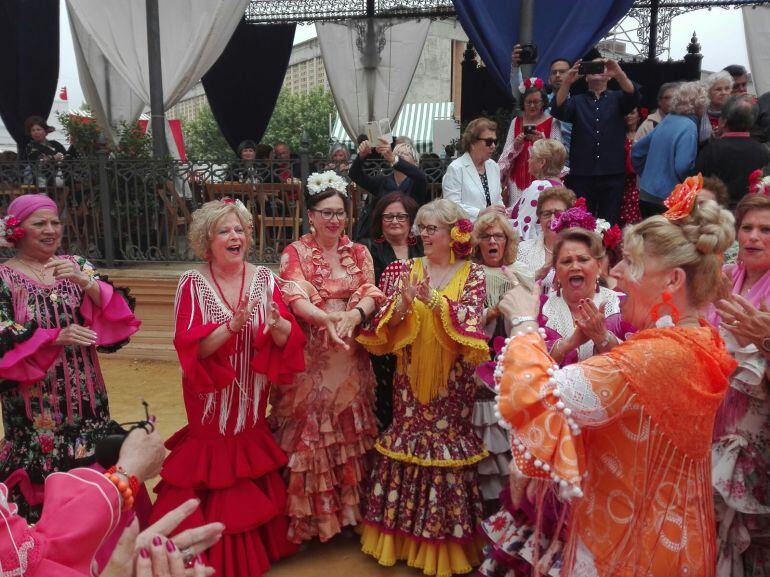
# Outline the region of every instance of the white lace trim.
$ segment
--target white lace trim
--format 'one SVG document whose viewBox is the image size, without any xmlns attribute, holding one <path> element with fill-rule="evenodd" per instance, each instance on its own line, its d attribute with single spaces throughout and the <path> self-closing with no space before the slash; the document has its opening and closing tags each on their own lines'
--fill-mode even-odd
<svg viewBox="0 0 770 577">
<path fill-rule="evenodd" d="M 553 378 L 558 384 L 561 400 L 571 411 L 574 418 L 581 424 L 601 423 L 607 420 L 608 416 L 599 397 L 595 393 L 590 382 L 579 365 L 573 364 L 558 370 L 554 371 Z"/>
<path fill-rule="evenodd" d="M 547 319 L 545 326 L 555 331 L 563 338 L 569 338 L 574 332 L 575 328 L 572 314 L 566 301 L 552 290 L 542 308 L 542 313 Z M 620 313 L 618 293 L 601 286 L 599 292 L 594 294 L 593 301 L 597 307 L 606 302 L 605 317 Z M 594 344 L 591 340 L 578 347 L 578 361 L 586 360 L 594 355 Z"/>
<path fill-rule="evenodd" d="M 576 544 L 575 562 L 570 573 L 571 577 L 599 577 L 594 561 L 594 557 L 592 553 L 579 537 Z"/>
<path fill-rule="evenodd" d="M 267 385 L 267 379 L 265 375 L 255 373 L 250 367 L 250 359 L 253 341 L 265 319 L 267 303 L 271 302 L 275 284 L 275 277 L 266 267 L 257 266 L 247 293 L 250 301 L 256 303 L 249 322 L 251 329 L 238 332 L 234 353 L 230 359 L 236 375 L 231 385 L 217 392 L 206 394 L 202 421 L 207 422 L 213 418 L 219 399 L 219 432 L 224 435 L 236 396 L 238 400 L 235 433 L 241 432 L 245 428 L 249 411 L 252 415 L 252 426 L 257 424 L 261 396 Z M 180 292 L 186 279 L 190 278 L 191 323 L 196 313 L 195 306 L 199 308 L 203 323 L 223 324 L 234 315 L 222 302 L 220 297 L 201 273 L 195 270 L 184 272 L 179 281 Z M 181 293 L 177 291 L 175 310 L 177 314 Z"/>
</svg>

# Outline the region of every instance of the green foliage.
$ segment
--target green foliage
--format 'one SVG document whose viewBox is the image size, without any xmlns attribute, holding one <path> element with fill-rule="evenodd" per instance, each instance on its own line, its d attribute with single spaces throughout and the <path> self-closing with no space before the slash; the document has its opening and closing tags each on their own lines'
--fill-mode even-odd
<svg viewBox="0 0 770 577">
<path fill-rule="evenodd" d="M 310 144 L 310 154 L 320 152 L 326 155 L 329 149 L 329 116 L 336 117 L 336 109 L 331 92 L 326 91 L 323 86 L 319 86 L 306 94 L 294 93 L 284 88 L 280 94 L 267 129 L 261 141 L 272 146 L 277 142 L 286 142 L 295 152 L 299 151 L 301 136 L 304 128 L 307 132 Z"/>
<path fill-rule="evenodd" d="M 224 161 L 236 159 L 236 155 L 222 134 L 208 104 L 207 103 L 192 121 L 182 121 L 182 127 L 188 158 L 206 161 Z"/>
</svg>

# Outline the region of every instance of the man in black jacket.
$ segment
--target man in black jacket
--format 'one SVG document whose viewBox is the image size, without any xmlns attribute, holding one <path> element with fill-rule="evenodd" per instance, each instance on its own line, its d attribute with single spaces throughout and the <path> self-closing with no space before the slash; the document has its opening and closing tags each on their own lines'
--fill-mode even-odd
<svg viewBox="0 0 770 577">
<path fill-rule="evenodd" d="M 753 97 L 745 94 L 731 96 L 724 106 L 720 118 L 721 137 L 703 148 L 696 159 L 695 172 L 700 172 L 705 176 L 716 176 L 725 182 L 729 190 L 731 207 L 732 209 L 747 192 L 748 177 L 754 170 L 762 168 L 770 162 L 770 152 L 767 147 L 751 137 L 749 132 L 757 119 L 758 109 Z"/>
</svg>

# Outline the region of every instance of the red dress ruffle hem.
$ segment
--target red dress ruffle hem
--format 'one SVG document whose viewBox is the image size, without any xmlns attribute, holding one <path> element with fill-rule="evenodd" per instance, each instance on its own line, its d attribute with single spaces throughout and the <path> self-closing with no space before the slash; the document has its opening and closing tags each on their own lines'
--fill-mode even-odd
<svg viewBox="0 0 770 577">
<path fill-rule="evenodd" d="M 250 299 L 258 301 L 249 325 L 213 354 L 203 360 L 198 357 L 199 342 L 232 315 L 221 303 L 217 293 L 199 273 L 191 271 L 183 275 L 178 288 L 175 343 L 184 374 L 183 385 L 188 424 L 169 439 L 165 445 L 171 452 L 164 463 L 161 482 L 156 489 L 158 497 L 152 517 L 153 522 L 191 497 L 201 499 L 200 508 L 178 527 L 178 531 L 220 521 L 226 528 L 221 540 L 208 551 L 208 560 L 218 577 L 260 576 L 269 569 L 272 562 L 297 551 L 297 547 L 287 539 L 288 520 L 285 514 L 288 493 L 280 472 L 288 461 L 268 430 L 265 415 L 270 383 L 279 386 L 304 368 L 303 349 L 306 339 L 285 306 L 269 271 L 259 266 L 250 287 Z M 282 315 L 292 322 L 291 336 L 283 348 L 276 347 L 270 335 L 262 335 L 264 308 L 271 291 Z"/>
</svg>

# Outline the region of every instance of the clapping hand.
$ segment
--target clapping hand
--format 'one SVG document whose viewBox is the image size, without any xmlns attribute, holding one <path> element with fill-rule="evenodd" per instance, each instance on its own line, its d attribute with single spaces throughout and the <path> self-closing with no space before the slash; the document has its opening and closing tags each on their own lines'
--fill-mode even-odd
<svg viewBox="0 0 770 577">
<path fill-rule="evenodd" d="M 271 301 L 267 311 L 264 325 L 263 334 L 267 334 L 267 333 L 272 331 L 281 319 L 282 317 L 279 309 L 276 303 Z"/>
<path fill-rule="evenodd" d="M 79 266 L 74 262 L 68 259 L 58 258 L 51 258 L 43 267 L 43 269 L 50 269 L 55 280 L 57 281 L 67 279 L 83 287 L 90 281 L 90 277 L 82 272 Z"/>
<path fill-rule="evenodd" d="M 246 298 L 243 298 L 239 303 L 230 322 L 230 331 L 237 334 L 249 320 L 257 301 L 250 301 Z"/>
<path fill-rule="evenodd" d="M 416 297 L 421 301 L 426 304 L 430 302 L 432 295 L 433 290 L 430 285 L 430 277 L 426 272 L 425 278 L 421 281 L 417 282 L 415 287 Z"/>
<path fill-rule="evenodd" d="M 741 346 L 751 343 L 760 348 L 762 340 L 770 335 L 770 309 L 764 299 L 758 308 L 754 307 L 748 300 L 737 294 L 733 294 L 728 298 L 717 301 L 715 305 L 721 317 L 722 326 L 732 334 Z"/>
<path fill-rule="evenodd" d="M 344 339 L 351 338 L 355 329 L 361 321 L 361 315 L 355 308 L 341 314 L 339 319 L 336 324 L 335 329 L 340 338 Z"/>
<path fill-rule="evenodd" d="M 346 350 L 349 350 L 349 345 L 338 335 L 337 328 L 338 323 L 342 320 L 342 312 L 334 312 L 330 313 L 322 312 L 322 316 L 318 317 L 317 325 L 319 326 L 321 330 L 326 332 L 325 338 L 325 342 L 328 346 L 328 341 L 330 338 L 332 342 Z"/>
<path fill-rule="evenodd" d="M 596 344 L 602 343 L 607 338 L 607 330 L 605 324 L 605 316 L 606 302 L 601 303 L 600 307 L 597 307 L 591 299 L 581 299 L 578 305 L 578 310 L 576 314 L 573 314 L 573 319 L 576 325 L 587 338 L 591 340 Z"/>
</svg>

